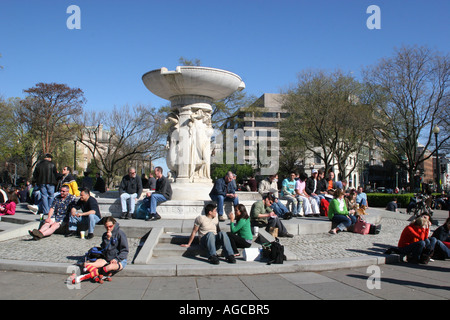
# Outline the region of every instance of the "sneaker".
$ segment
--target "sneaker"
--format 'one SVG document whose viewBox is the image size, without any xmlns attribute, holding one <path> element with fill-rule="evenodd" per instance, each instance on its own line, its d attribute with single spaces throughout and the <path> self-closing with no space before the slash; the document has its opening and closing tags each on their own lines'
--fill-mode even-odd
<svg viewBox="0 0 450 320">
<path fill-rule="evenodd" d="M 27 207 L 34 215 L 36 215 L 39 209 L 37 205 L 34 205 L 28 204 Z"/>
<path fill-rule="evenodd" d="M 293 216 L 292 212 L 286 212 L 283 217 L 284 220 L 288 220 L 292 218 Z"/>
<path fill-rule="evenodd" d="M 162 218 L 161 217 L 158 213 L 155 213 L 154 218 L 154 220 L 158 220 Z"/>
<path fill-rule="evenodd" d="M 218 220 L 222 222 L 226 221 L 225 217 L 222 215 L 220 216 L 219 216 Z"/>
<path fill-rule="evenodd" d="M 35 229 L 32 232 L 32 233 L 38 240 L 43 238 L 44 236 L 39 230 Z"/>
<path fill-rule="evenodd" d="M 230 255 L 226 257 L 226 261 L 229 263 L 234 264 L 236 263 L 236 260 L 234 255 Z"/>
<path fill-rule="evenodd" d="M 213 255 L 208 258 L 209 263 L 217 265 L 220 263 L 219 257 L 218 259 L 217 255 Z"/>
<path fill-rule="evenodd" d="M 36 240 L 36 241 L 40 239 L 38 238 L 34 235 L 32 230 L 28 230 L 29 235 L 34 239 L 32 240 Z"/>
<path fill-rule="evenodd" d="M 88 233 L 88 236 L 87 234 L 86 239 L 88 239 L 88 240 L 93 238 L 94 236 L 94 234 L 92 233 Z"/>
</svg>

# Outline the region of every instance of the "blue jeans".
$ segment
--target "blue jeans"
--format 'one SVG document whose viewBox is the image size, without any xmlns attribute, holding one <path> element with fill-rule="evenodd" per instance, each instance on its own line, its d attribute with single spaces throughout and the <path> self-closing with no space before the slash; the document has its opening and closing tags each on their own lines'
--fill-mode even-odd
<svg viewBox="0 0 450 320">
<path fill-rule="evenodd" d="M 120 196 L 122 212 L 125 213 L 127 212 L 132 214 L 135 210 L 135 206 L 137 195 L 136 193 L 130 194 L 126 193 L 122 193 Z M 129 210 L 127 210 L 127 203 L 129 199 Z"/>
<path fill-rule="evenodd" d="M 215 255 L 218 249 L 223 246 L 224 251 L 226 257 L 234 254 L 230 241 L 226 232 L 223 231 L 216 234 L 215 236 L 213 232 L 206 233 L 208 234 L 202 236 L 200 240 L 200 244 L 208 250 L 209 257 Z"/>
<path fill-rule="evenodd" d="M 290 205 L 291 207 L 291 211 L 293 215 L 297 215 L 299 211 L 299 202 L 297 198 L 295 196 L 291 195 L 283 195 L 285 196 L 281 196 L 280 199 L 285 200 L 287 200 L 287 207 L 288 209 Z"/>
<path fill-rule="evenodd" d="M 219 216 L 222 216 L 224 212 L 223 208 L 224 204 L 225 201 L 229 202 L 233 202 L 233 206 L 235 206 L 239 204 L 239 200 L 238 197 L 232 198 L 227 197 L 220 195 L 211 195 L 210 197 L 213 202 L 214 200 L 217 204 L 217 212 Z"/>
<path fill-rule="evenodd" d="M 152 194 L 152 195 L 143 199 L 143 202 L 147 209 L 149 215 L 150 214 L 151 215 L 156 214 L 156 209 L 157 205 L 166 201 L 168 200 L 161 194 L 153 193 Z"/>
<path fill-rule="evenodd" d="M 352 215 L 344 215 L 338 214 L 333 216 L 332 221 L 333 223 L 337 224 L 337 228 L 341 231 L 356 223 L 356 217 Z"/>
<path fill-rule="evenodd" d="M 54 199 L 55 185 L 47 184 L 42 184 L 38 186 L 41 193 L 41 197 L 42 209 L 43 213 L 47 215 L 52 204 Z"/>
<path fill-rule="evenodd" d="M 437 240 L 435 246 L 435 252 L 438 251 L 440 251 L 441 252 L 443 256 L 442 258 L 446 259 L 450 258 L 450 249 L 443 243 L 439 240 Z"/>
<path fill-rule="evenodd" d="M 79 217 L 70 215 L 69 220 L 69 225 L 68 230 L 71 231 L 77 231 L 77 226 L 79 222 L 89 225 L 88 229 L 88 233 L 93 233 L 94 231 L 95 226 L 100 220 L 100 218 L 95 214 L 89 214 L 91 215 Z"/>
<path fill-rule="evenodd" d="M 405 247 L 400 247 L 398 248 L 401 254 L 406 255 L 406 256 L 411 255 L 414 259 L 419 260 L 424 249 L 434 250 L 434 249 L 437 239 L 433 237 L 420 241 L 415 242 Z"/>
<path fill-rule="evenodd" d="M 278 201 L 273 203 L 271 207 L 276 215 L 281 218 L 283 218 L 284 214 L 290 211 L 286 208 L 286 207 L 282 202 L 278 200 Z"/>
</svg>

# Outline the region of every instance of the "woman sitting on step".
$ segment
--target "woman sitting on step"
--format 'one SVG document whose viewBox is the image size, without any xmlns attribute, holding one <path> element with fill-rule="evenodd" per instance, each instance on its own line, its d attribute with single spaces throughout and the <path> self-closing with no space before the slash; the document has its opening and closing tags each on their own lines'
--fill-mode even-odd
<svg viewBox="0 0 450 320">
<path fill-rule="evenodd" d="M 251 229 L 250 218 L 243 204 L 238 204 L 235 208 L 235 214 L 229 212 L 230 224 L 230 230 L 232 231 L 227 233 L 230 240 L 231 245 L 233 249 L 235 256 L 239 256 L 238 248 L 249 248 L 252 243 L 253 237 Z"/>
<path fill-rule="evenodd" d="M 334 199 L 330 203 L 328 210 L 328 217 L 336 227 L 331 229 L 328 233 L 336 234 L 340 231 L 342 231 L 356 223 L 356 217 L 352 214 L 354 214 L 354 210 L 348 210 L 346 204 L 344 197 L 345 193 L 342 189 L 337 188 L 334 194 Z"/>
</svg>

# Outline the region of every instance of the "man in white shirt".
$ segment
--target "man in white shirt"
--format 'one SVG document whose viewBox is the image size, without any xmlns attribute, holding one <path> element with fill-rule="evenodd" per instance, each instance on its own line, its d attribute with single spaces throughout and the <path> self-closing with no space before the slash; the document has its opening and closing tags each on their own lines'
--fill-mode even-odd
<svg viewBox="0 0 450 320">
<path fill-rule="evenodd" d="M 217 255 L 217 251 L 222 245 L 226 257 L 226 261 L 230 263 L 236 263 L 233 250 L 228 235 L 224 232 L 218 230 L 218 225 L 219 223 L 217 215 L 217 207 L 213 204 L 207 204 L 204 209 L 206 215 L 201 215 L 196 218 L 194 222 L 194 226 L 188 242 L 188 244 L 182 244 L 183 247 L 190 247 L 197 233 L 199 236 L 199 243 L 208 250 L 209 255 L 208 260 L 211 264 L 219 264 L 220 261 Z"/>
</svg>

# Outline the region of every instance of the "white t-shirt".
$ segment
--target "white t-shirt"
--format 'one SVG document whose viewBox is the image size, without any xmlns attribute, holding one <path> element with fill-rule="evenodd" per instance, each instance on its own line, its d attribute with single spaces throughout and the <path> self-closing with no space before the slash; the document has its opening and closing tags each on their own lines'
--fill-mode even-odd
<svg viewBox="0 0 450 320">
<path fill-rule="evenodd" d="M 218 219 L 217 214 L 216 217 L 212 219 L 208 216 L 204 215 L 200 215 L 195 219 L 194 224 L 195 226 L 199 227 L 198 232 L 199 238 L 200 238 L 210 232 L 213 232 L 215 236 L 217 233 L 217 226 L 219 222 Z"/>
</svg>

